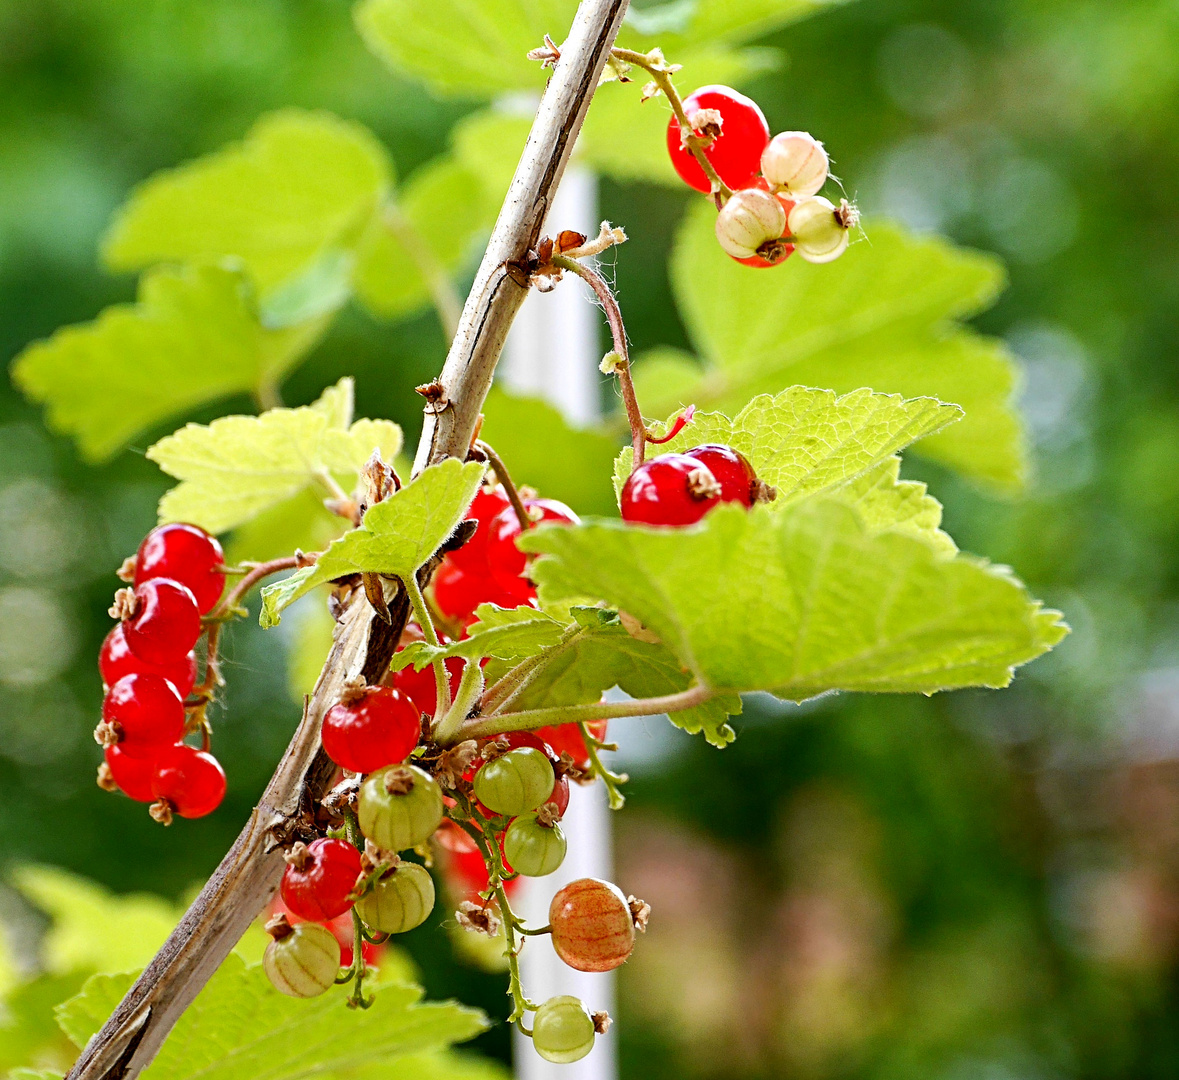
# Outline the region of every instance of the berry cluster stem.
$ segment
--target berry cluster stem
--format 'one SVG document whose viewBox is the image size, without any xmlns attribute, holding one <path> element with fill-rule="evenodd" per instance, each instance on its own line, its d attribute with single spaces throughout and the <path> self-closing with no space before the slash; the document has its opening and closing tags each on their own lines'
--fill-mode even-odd
<svg viewBox="0 0 1179 1080">
<path fill-rule="evenodd" d="M 445 745 L 468 739 L 481 739 L 516 731 L 534 730 L 538 728 L 572 722 L 590 722 L 602 719 L 655 715 L 685 710 L 704 703 L 714 696 L 714 691 L 704 685 L 696 685 L 678 693 L 623 702 L 602 702 L 580 705 L 558 706 L 478 717 L 464 722 Z"/>
<path fill-rule="evenodd" d="M 613 810 L 621 809 L 625 802 L 625 798 L 619 786 L 628 780 L 627 774 L 617 774 L 604 767 L 598 752 L 607 746 L 591 734 L 587 721 L 578 721 L 578 725 L 590 759 L 590 775 L 600 777 L 607 791 L 609 807 Z"/>
<path fill-rule="evenodd" d="M 505 491 L 520 524 L 521 530 L 525 531 L 532 527 L 533 523 L 528 514 L 518 490 L 500 456 L 489 444 L 482 440 L 476 440 L 474 447 L 484 455 L 495 472 L 498 481 Z"/>
<path fill-rule="evenodd" d="M 411 575 L 403 579 L 403 585 L 427 643 L 436 648 L 441 648 L 441 643 L 416 575 Z M 436 684 L 436 723 L 447 714 L 451 705 L 451 700 L 448 676 L 443 659 L 437 658 L 432 663 Z"/>
<path fill-rule="evenodd" d="M 578 276 L 591 287 L 602 304 L 610 328 L 616 359 L 612 368 L 618 377 L 626 413 L 632 436 L 633 468 L 643 463 L 648 434 L 637 399 L 630 367 L 629 351 L 625 327 L 619 306 L 609 286 L 601 275 L 578 260 L 561 255 L 555 255 L 552 260 L 553 264 Z"/>
<path fill-rule="evenodd" d="M 615 47 L 610 51 L 615 59 L 641 68 L 648 73 L 667 99 L 680 126 L 685 145 L 694 156 L 712 185 L 713 196 L 718 209 L 732 196 L 733 192 L 721 179 L 704 153 L 704 147 L 709 142 L 695 135 L 694 130 L 686 114 L 682 99 L 674 86 L 668 66 L 661 61 L 653 60 L 651 56 L 625 48 Z"/>
</svg>

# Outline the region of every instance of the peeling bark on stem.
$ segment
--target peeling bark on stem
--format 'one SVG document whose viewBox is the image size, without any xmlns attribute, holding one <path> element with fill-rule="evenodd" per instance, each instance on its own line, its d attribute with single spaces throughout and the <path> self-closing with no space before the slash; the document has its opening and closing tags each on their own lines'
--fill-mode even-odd
<svg viewBox="0 0 1179 1080">
<path fill-rule="evenodd" d="M 131 1080 L 156 1056 L 168 1033 L 273 894 L 285 865 L 276 840 L 295 831 L 301 813 L 324 793 L 334 767 L 320 747 L 320 722 L 349 679 L 360 675 L 373 684 L 383 676 L 410 611 L 404 589 L 390 602 L 391 624 L 377 620 L 361 592 L 354 595 L 337 626 L 333 646 L 294 737 L 260 801 L 237 840 L 168 940 L 73 1066 L 68 1080 Z M 441 377 L 444 404 L 433 413 L 429 407 L 414 471 L 449 456 L 465 458 L 509 326 L 526 292 L 506 275 L 505 263 L 523 258 L 535 244 L 627 6 L 627 0 L 582 0 L 558 64 L 548 85 L 521 160 L 466 305 Z"/>
</svg>

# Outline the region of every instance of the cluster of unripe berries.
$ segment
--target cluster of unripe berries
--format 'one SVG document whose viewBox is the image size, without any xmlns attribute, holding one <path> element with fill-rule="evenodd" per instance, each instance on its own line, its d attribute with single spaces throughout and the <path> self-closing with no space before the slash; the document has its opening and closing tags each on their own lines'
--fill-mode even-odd
<svg viewBox="0 0 1179 1080">
<path fill-rule="evenodd" d="M 217 606 L 225 585 L 222 550 L 217 540 L 193 525 L 171 523 L 152 530 L 120 573 L 132 587 L 119 590 L 110 614 L 120 620 L 102 644 L 98 664 L 105 688 L 101 722 L 94 734 L 105 750 L 97 781 L 105 790 L 120 790 L 134 800 L 152 804 L 151 816 L 167 825 L 175 814 L 193 819 L 211 813 L 220 803 L 225 793 L 225 774 L 216 759 L 205 749 L 198 749 L 182 741 L 190 730 L 189 709 L 202 710 L 204 702 L 186 703 L 196 681 L 195 647 L 204 630 L 202 618 Z"/>
<path fill-rule="evenodd" d="M 723 501 L 750 507 L 756 502 L 772 500 L 777 493 L 757 477 L 751 465 L 744 455 L 730 447 L 718 444 L 706 444 L 682 453 L 667 453 L 646 461 L 633 470 L 623 486 L 620 501 L 621 515 L 625 521 L 649 525 L 680 526 L 693 524 Z"/>
<path fill-rule="evenodd" d="M 351 914 L 358 918 L 366 951 L 389 935 L 413 930 L 425 921 L 437 902 L 432 874 L 412 856 L 430 857 L 429 841 L 435 841 L 439 868 L 458 900 L 456 919 L 466 928 L 495 936 L 510 912 L 499 911 L 497 884 L 507 894 L 519 878 L 551 875 L 565 859 L 567 843 L 560 822 L 569 804 L 571 780 L 584 780 L 592 761 L 579 725 L 568 724 L 442 748 L 430 739 L 430 718 L 437 712 L 436 683 L 431 667 L 415 672 L 411 665 L 386 677 L 380 686 L 352 681 L 323 718 L 321 744 L 344 777 L 322 802 L 323 835 L 291 846 L 281 884 L 282 909 L 267 925 L 272 938 L 263 961 L 272 983 L 285 994 L 308 996 L 324 992 L 341 978 L 340 964 L 352 962 Z M 526 577 L 526 557 L 514 544 L 522 522 L 503 488 L 483 486 L 466 516 L 474 525 L 464 545 L 444 558 L 431 585 L 435 606 L 465 633 L 478 603 L 518 606 L 535 599 L 535 589 Z M 606 971 L 624 963 L 633 948 L 636 928 L 645 925 L 646 907 L 607 882 L 582 878 L 559 891 L 550 910 L 552 943 L 564 962 L 582 971 Z M 537 1008 L 533 1031 L 537 1051 L 552 1061 L 573 1061 L 587 1053 L 609 1018 L 592 1013 L 576 998 L 552 998 Z M 554 500 L 524 498 L 528 522 L 577 523 L 574 512 Z M 462 675 L 462 661 L 447 661 L 452 695 Z M 402 646 L 420 638 L 422 630 L 411 622 L 403 635 Z M 589 727 L 592 738 L 605 739 L 605 721 Z"/>
<path fill-rule="evenodd" d="M 693 145 L 702 152 L 720 179 L 733 193 L 719 209 L 715 231 L 722 250 L 744 265 L 764 268 L 780 264 L 795 251 L 808 262 L 823 263 L 834 260 L 848 248 L 850 230 L 858 223 L 857 210 L 844 199 L 837 206 L 818 193 L 828 178 L 829 160 L 822 144 L 804 131 L 781 132 L 772 138 L 764 115 L 755 101 L 728 87 L 716 85 L 701 88 L 684 100 L 684 112 L 693 130 L 688 134 L 674 115 L 667 128 L 667 144 L 672 163 L 680 177 L 693 189 L 711 194 L 713 185 L 693 153 Z"/>
</svg>

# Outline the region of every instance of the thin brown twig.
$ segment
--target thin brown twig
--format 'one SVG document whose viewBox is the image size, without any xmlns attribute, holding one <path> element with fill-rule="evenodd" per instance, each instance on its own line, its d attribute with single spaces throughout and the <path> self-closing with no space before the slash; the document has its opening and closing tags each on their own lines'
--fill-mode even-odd
<svg viewBox="0 0 1179 1080">
<path fill-rule="evenodd" d="M 499 483 L 503 486 L 520 524 L 522 531 L 528 530 L 533 524 L 517 488 L 513 482 L 502 460 L 496 451 L 487 443 L 481 440 L 476 440 L 475 446 L 488 460 L 497 477 Z"/>
<path fill-rule="evenodd" d="M 618 378 L 626 413 L 632 436 L 633 458 L 633 469 L 643 464 L 648 433 L 638 402 L 631 373 L 628 346 L 625 327 L 618 303 L 608 285 L 602 276 L 581 262 L 563 255 L 555 255 L 552 259 L 553 264 L 578 276 L 592 288 L 602 305 L 605 312 L 612 336 L 614 351 L 618 358 L 612 367 Z"/>
</svg>

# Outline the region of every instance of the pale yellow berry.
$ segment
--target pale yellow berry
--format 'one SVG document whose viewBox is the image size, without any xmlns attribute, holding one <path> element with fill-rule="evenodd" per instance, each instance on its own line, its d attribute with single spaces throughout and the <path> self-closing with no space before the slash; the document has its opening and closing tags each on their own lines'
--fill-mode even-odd
<svg viewBox="0 0 1179 1080">
<path fill-rule="evenodd" d="M 793 131 L 779 133 L 767 145 L 762 155 L 761 166 L 763 177 L 772 189 L 795 199 L 813 195 L 821 189 L 828 176 L 829 160 L 822 143 L 806 132 Z"/>
<path fill-rule="evenodd" d="M 812 263 L 826 263 L 838 258 L 848 247 L 850 230 L 858 221 L 857 210 L 842 199 L 839 208 L 821 196 L 811 196 L 796 203 L 789 215 L 788 227 L 796 252 L 805 260 Z"/>
<path fill-rule="evenodd" d="M 754 257 L 763 244 L 778 239 L 786 229 L 786 213 L 778 198 L 762 189 L 752 188 L 736 192 L 718 213 L 715 229 L 718 241 L 723 250 L 735 259 Z"/>
</svg>

